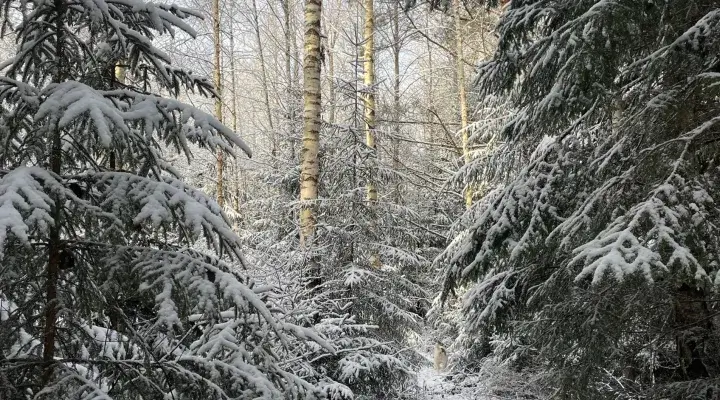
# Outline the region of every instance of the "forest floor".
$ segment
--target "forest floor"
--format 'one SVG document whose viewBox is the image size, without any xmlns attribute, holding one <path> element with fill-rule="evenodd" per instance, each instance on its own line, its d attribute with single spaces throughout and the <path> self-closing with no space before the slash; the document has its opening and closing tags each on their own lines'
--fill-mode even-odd
<svg viewBox="0 0 720 400">
<path fill-rule="evenodd" d="M 447 400 L 463 400 L 480 399 L 470 395 L 469 390 L 460 390 L 446 373 L 434 369 L 432 365 L 422 367 L 416 374 L 417 381 L 417 385 L 420 395 L 419 399 L 428 400 L 442 399 Z M 478 388 L 473 388 L 474 392 Z"/>
<path fill-rule="evenodd" d="M 433 368 L 433 341 L 429 337 L 418 338 L 414 344 L 418 360 L 415 364 L 415 382 L 413 386 L 404 392 L 403 398 L 417 400 L 495 400 L 544 399 L 552 397 L 539 379 L 540 375 L 535 375 L 530 371 L 522 372 L 516 371 L 490 358 L 483 361 L 479 371 L 473 374 L 454 374 L 452 369 L 438 371 Z M 449 354 L 452 364 L 452 354 Z"/>
<path fill-rule="evenodd" d="M 496 400 L 501 399 L 496 396 L 489 396 L 484 394 L 488 391 L 485 385 L 481 382 L 477 381 L 469 385 L 467 380 L 462 384 L 456 383 L 450 370 L 439 371 L 435 370 L 433 366 L 431 341 L 421 339 L 418 344 L 418 352 L 423 358 L 422 362 L 417 366 L 416 375 L 416 386 L 411 390 L 415 393 L 408 393 L 411 398 L 419 400 Z"/>
</svg>

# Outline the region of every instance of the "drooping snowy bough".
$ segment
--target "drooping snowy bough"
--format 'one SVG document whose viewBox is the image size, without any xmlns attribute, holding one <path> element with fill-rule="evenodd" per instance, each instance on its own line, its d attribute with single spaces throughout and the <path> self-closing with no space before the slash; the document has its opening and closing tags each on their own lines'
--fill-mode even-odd
<svg viewBox="0 0 720 400">
<path fill-rule="evenodd" d="M 658 398 L 716 398 L 720 390 L 720 350 L 717 289 L 720 279 L 719 139 L 720 126 L 720 1 L 561 0 L 513 0 L 499 25 L 499 48 L 493 59 L 481 66 L 477 84 L 483 93 L 509 96 L 517 112 L 504 128 L 503 136 L 513 155 L 527 154 L 509 178 L 496 181 L 498 187 L 468 212 L 474 221 L 463 227 L 438 263 L 444 266 L 444 296 L 463 288 L 468 333 L 496 334 L 504 342 L 502 355 L 523 363 L 532 358 L 549 371 L 550 382 L 569 398 L 623 398 L 635 396 Z M 506 164 L 496 164 L 489 167 L 502 170 Z"/>
<path fill-rule="evenodd" d="M 176 95 L 186 89 L 205 96 L 215 94 L 209 81 L 171 66 L 168 57 L 152 45 L 155 37 L 180 32 L 195 35 L 185 19 L 200 15 L 180 7 L 136 0 L 75 1 L 2 1 L 2 39 L 16 39 L 18 51 L 0 65 L 0 339 L 0 399 L 139 399 L 314 398 L 338 387 L 296 359 L 304 352 L 334 351 L 316 331 L 286 322 L 283 311 L 266 304 L 270 288 L 257 286 L 237 271 L 243 263 L 239 240 L 217 202 L 183 182 L 164 159 L 162 148 L 171 147 L 191 157 L 190 144 L 230 154 L 237 148 L 251 154 L 240 138 L 208 113 L 157 93 Z M 197 240 L 205 240 L 209 254 L 192 249 Z M 124 79 L 116 77 L 115 68 L 122 69 Z"/>
</svg>

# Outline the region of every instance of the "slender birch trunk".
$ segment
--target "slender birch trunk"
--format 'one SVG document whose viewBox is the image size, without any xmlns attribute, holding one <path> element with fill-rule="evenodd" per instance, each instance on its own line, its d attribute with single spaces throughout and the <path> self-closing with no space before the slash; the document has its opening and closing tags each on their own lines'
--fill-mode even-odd
<svg viewBox="0 0 720 400">
<path fill-rule="evenodd" d="M 364 116 L 366 140 L 366 145 L 374 152 L 376 151 L 375 136 L 376 117 L 375 116 L 375 96 L 374 92 L 375 78 L 375 70 L 374 59 L 375 55 L 374 46 L 374 7 L 373 0 L 364 0 L 365 15 L 363 55 L 364 65 L 363 64 L 365 93 L 363 94 L 364 104 Z M 374 175 L 375 171 L 371 170 L 369 174 L 367 185 L 367 199 L 371 202 L 376 202 L 378 197 L 377 188 Z"/>
<path fill-rule="evenodd" d="M 401 132 L 400 125 L 401 114 L 400 93 L 400 52 L 402 47 L 399 23 L 400 5 L 398 1 L 394 2 L 393 27 L 394 42 L 392 47 L 393 51 L 394 81 L 393 101 L 394 117 L 395 118 L 394 137 L 392 143 L 392 149 L 393 169 L 397 172 L 400 168 L 399 152 L 400 144 L 400 136 Z M 393 198 L 395 203 L 400 203 L 401 197 L 401 185 L 398 178 L 395 185 Z"/>
<path fill-rule="evenodd" d="M 234 42 L 234 32 L 231 28 L 229 40 L 230 50 L 230 63 L 231 85 L 232 128 L 233 132 L 237 133 L 238 129 L 237 98 L 236 67 L 235 63 Z M 236 212 L 240 210 L 240 176 L 239 161 L 236 156 L 234 164 L 234 186 L 235 191 L 234 202 L 234 208 Z"/>
<path fill-rule="evenodd" d="M 292 74 L 292 24 L 291 17 L 292 17 L 290 0 L 284 0 L 283 5 L 285 32 L 285 71 L 287 82 L 287 115 L 289 134 L 290 160 L 294 162 L 295 160 L 296 133 L 295 128 L 295 113 L 294 90 L 294 82 Z"/>
<path fill-rule="evenodd" d="M 325 54 L 327 55 L 328 69 L 327 77 L 329 98 L 328 103 L 329 103 L 328 122 L 332 125 L 336 123 L 337 107 L 337 94 L 335 76 L 336 46 L 338 38 L 338 31 L 336 26 L 334 29 L 326 29 L 327 33 L 327 45 L 325 49 Z M 342 6 L 342 0 L 337 0 L 332 3 L 334 12 L 337 12 Z M 332 16 L 327 17 L 332 20 Z"/>
<path fill-rule="evenodd" d="M 257 0 L 252 1 L 254 26 L 257 44 L 258 46 L 258 54 L 261 70 L 261 78 L 266 115 L 270 132 L 271 146 L 271 154 L 273 158 L 277 155 L 278 145 L 272 115 L 272 110 L 269 98 L 269 88 L 266 65 L 263 42 L 262 43 L 259 21 L 259 15 L 257 7 Z"/>
<path fill-rule="evenodd" d="M 458 94 L 462 139 L 463 158 L 466 165 L 470 163 L 469 141 L 468 118 L 468 111 L 467 96 L 465 84 L 465 74 L 463 50 L 463 41 L 462 22 L 460 17 L 461 7 L 460 0 L 453 0 L 454 18 L 455 23 L 456 59 L 456 67 Z M 465 203 L 468 208 L 472 205 L 473 191 L 471 186 L 468 182 L 464 192 Z"/>
<path fill-rule="evenodd" d="M 212 5 L 213 27 L 214 53 L 214 83 L 217 94 L 215 101 L 215 114 L 217 119 L 222 123 L 223 119 L 222 110 L 222 96 L 221 55 L 220 20 L 219 0 L 213 0 Z M 217 151 L 217 184 L 216 188 L 218 205 L 224 207 L 224 156 L 221 149 Z"/>
<path fill-rule="evenodd" d="M 328 70 L 329 92 L 329 104 L 330 108 L 329 112 L 328 121 L 331 125 L 335 123 L 337 109 L 336 106 L 335 72 L 335 59 L 334 50 L 337 34 L 333 32 L 328 35 L 328 47 L 326 50 L 328 58 Z"/>
<path fill-rule="evenodd" d="M 375 87 L 375 66 L 374 29 L 375 29 L 374 0 L 364 0 L 365 16 L 365 21 L 363 35 L 363 54 L 364 92 L 363 96 L 364 102 L 364 119 L 366 138 L 366 144 L 377 157 L 375 138 L 376 116 Z M 367 199 L 371 207 L 377 203 L 378 197 L 377 183 L 375 181 L 376 170 L 373 165 L 368 173 L 367 190 Z M 378 268 L 382 265 L 379 255 L 375 252 L 370 257 L 369 263 L 373 267 Z M 371 215 L 370 228 L 374 232 L 377 228 L 375 221 L 375 216 Z"/>
<path fill-rule="evenodd" d="M 303 63 L 304 118 L 303 137 L 301 156 L 300 198 L 301 202 L 300 223 L 301 233 L 300 240 L 302 246 L 307 248 L 311 243 L 315 230 L 317 218 L 315 203 L 318 197 L 319 163 L 318 156 L 321 121 L 321 63 L 320 42 L 322 6 L 322 0 L 306 0 L 304 13 L 305 21 L 304 46 L 305 53 Z"/>
<path fill-rule="evenodd" d="M 434 78 L 433 80 L 434 72 L 434 64 L 432 54 L 432 45 L 430 41 L 426 41 L 427 46 L 428 66 L 426 75 L 428 80 L 427 97 L 427 128 L 425 140 L 430 143 L 434 143 L 435 137 L 435 131 L 433 123 L 435 118 L 433 113 L 434 109 Z"/>
</svg>

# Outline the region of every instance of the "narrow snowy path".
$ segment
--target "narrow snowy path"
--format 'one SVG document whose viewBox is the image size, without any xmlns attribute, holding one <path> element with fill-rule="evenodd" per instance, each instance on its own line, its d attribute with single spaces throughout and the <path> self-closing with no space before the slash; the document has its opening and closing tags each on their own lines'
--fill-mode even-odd
<svg viewBox="0 0 720 400">
<path fill-rule="evenodd" d="M 409 341 L 416 351 L 417 358 L 415 362 L 415 385 L 407 388 L 403 398 L 415 400 L 514 400 L 527 397 L 517 396 L 513 394 L 525 392 L 522 388 L 517 374 L 508 374 L 506 370 L 500 369 L 492 369 L 466 377 L 462 380 L 458 375 L 453 376 L 452 370 L 436 371 L 433 367 L 433 359 L 434 345 L 437 341 L 437 335 L 428 329 L 423 336 L 413 336 Z M 507 386 L 508 390 L 497 391 L 499 380 L 502 388 Z M 447 345 L 452 342 L 448 337 L 441 341 Z M 513 386 L 521 390 L 510 390 Z M 452 363 L 452 350 L 449 351 Z"/>
<path fill-rule="evenodd" d="M 445 373 L 434 370 L 431 365 L 421 368 L 417 373 L 417 384 L 420 390 L 420 392 L 424 394 L 424 398 L 429 400 L 433 399 L 458 400 L 470 400 L 470 397 L 461 393 L 454 393 L 458 391 L 455 385 L 449 377 Z"/>
<path fill-rule="evenodd" d="M 488 396 L 484 395 L 486 388 L 479 381 L 477 385 L 464 386 L 457 385 L 448 371 L 437 371 L 433 368 L 432 355 L 429 351 L 429 347 L 425 341 L 425 346 L 421 347 L 425 349 L 421 354 L 425 360 L 416 372 L 416 384 L 414 398 L 418 400 L 497 400 L 499 397 Z"/>
</svg>

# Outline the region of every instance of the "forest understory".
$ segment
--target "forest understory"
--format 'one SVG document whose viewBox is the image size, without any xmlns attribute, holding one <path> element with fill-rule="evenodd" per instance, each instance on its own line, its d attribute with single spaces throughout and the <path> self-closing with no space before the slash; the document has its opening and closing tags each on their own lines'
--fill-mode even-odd
<svg viewBox="0 0 720 400">
<path fill-rule="evenodd" d="M 1 0 L 0 5 L 0 400 L 277 400 L 281 399 L 396 400 L 720 400 L 720 0 L 157 0 Z"/>
</svg>

